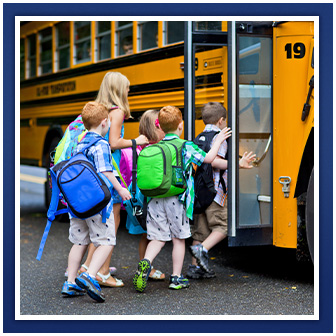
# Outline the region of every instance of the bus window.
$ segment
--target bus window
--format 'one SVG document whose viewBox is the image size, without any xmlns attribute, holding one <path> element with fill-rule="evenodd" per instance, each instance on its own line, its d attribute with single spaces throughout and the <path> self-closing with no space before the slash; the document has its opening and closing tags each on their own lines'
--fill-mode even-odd
<svg viewBox="0 0 336 336">
<path fill-rule="evenodd" d="M 69 21 L 65 21 L 60 23 L 56 25 L 56 69 L 59 70 L 65 69 L 70 67 L 70 23 Z"/>
<path fill-rule="evenodd" d="M 116 55 L 119 56 L 124 55 L 133 54 L 133 22 L 131 21 L 118 21 L 120 22 L 116 22 L 116 33 L 115 31 L 116 37 L 115 39 L 116 43 Z"/>
<path fill-rule="evenodd" d="M 20 80 L 26 79 L 25 78 L 25 39 L 20 39 Z"/>
<path fill-rule="evenodd" d="M 40 46 L 39 70 L 39 74 L 44 74 L 51 73 L 52 71 L 52 28 L 47 28 L 43 30 L 41 30 L 39 35 L 40 41 L 39 48 Z"/>
<path fill-rule="evenodd" d="M 106 59 L 111 58 L 111 22 L 109 21 L 98 21 L 96 24 L 96 30 L 97 28 L 96 37 L 96 60 L 102 60 Z"/>
<path fill-rule="evenodd" d="M 158 45 L 158 22 L 156 21 L 151 21 L 149 22 L 139 22 L 138 25 L 139 47 L 138 51 L 139 50 L 145 50 L 157 47 Z"/>
<path fill-rule="evenodd" d="M 36 76 L 36 35 L 34 34 L 28 37 L 28 77 L 31 78 Z"/>
<path fill-rule="evenodd" d="M 184 39 L 184 22 L 182 21 L 167 21 L 165 26 L 164 33 L 165 39 L 164 37 L 165 44 L 170 44 L 183 41 Z"/>
<path fill-rule="evenodd" d="M 222 22 L 220 21 L 196 21 L 195 24 L 195 30 L 198 31 L 222 31 Z"/>
<path fill-rule="evenodd" d="M 74 31 L 75 37 L 74 39 L 75 43 L 74 54 L 75 64 L 91 61 L 91 22 L 89 21 L 81 21 L 79 22 L 75 22 L 74 25 Z"/>
<path fill-rule="evenodd" d="M 271 81 L 271 64 L 269 56 L 271 52 L 271 47 L 269 38 L 258 37 L 248 36 L 240 36 L 238 41 L 239 45 L 239 68 L 240 84 L 250 84 L 252 80 L 255 84 L 259 84 L 268 83 Z"/>
</svg>

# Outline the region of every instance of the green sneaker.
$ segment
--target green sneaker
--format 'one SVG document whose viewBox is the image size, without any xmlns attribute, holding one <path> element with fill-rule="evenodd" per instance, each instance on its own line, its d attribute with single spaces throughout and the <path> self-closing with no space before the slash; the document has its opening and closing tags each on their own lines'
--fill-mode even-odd
<svg viewBox="0 0 336 336">
<path fill-rule="evenodd" d="M 177 289 L 188 288 L 189 286 L 189 280 L 183 277 L 182 273 L 180 277 L 176 276 L 170 276 L 169 288 L 172 289 Z"/>
<path fill-rule="evenodd" d="M 148 276 L 149 276 L 151 270 L 151 266 L 150 261 L 146 259 L 142 259 L 139 263 L 138 265 L 138 269 L 133 279 L 133 283 L 135 290 L 139 292 L 143 292 L 145 289 L 147 285 Z"/>
</svg>

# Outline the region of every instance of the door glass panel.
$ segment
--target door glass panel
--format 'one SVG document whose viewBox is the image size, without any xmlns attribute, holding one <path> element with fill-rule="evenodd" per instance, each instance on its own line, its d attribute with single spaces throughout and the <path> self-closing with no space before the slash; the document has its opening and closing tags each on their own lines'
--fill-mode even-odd
<svg viewBox="0 0 336 336">
<path fill-rule="evenodd" d="M 202 120 L 201 112 L 203 105 L 209 102 L 219 102 L 226 108 L 226 103 L 224 100 L 226 94 L 224 91 L 224 82 L 223 69 L 227 67 L 225 60 L 224 51 L 226 54 L 227 47 L 208 45 L 210 46 L 196 46 L 195 51 L 195 136 L 202 132 L 205 126 Z"/>
<path fill-rule="evenodd" d="M 248 152 L 253 151 L 257 156 L 257 165 L 252 169 L 239 169 L 237 173 L 238 175 L 238 202 L 239 206 L 238 219 L 238 227 L 256 226 L 265 225 L 271 225 L 271 173 L 272 169 L 271 160 L 272 155 L 271 136 L 271 120 L 272 70 L 271 64 L 272 56 L 272 38 L 262 37 L 238 36 L 238 49 L 239 53 L 238 66 L 239 81 L 238 98 L 238 106 L 239 110 L 238 117 L 239 155 L 242 156 L 244 152 Z"/>
</svg>

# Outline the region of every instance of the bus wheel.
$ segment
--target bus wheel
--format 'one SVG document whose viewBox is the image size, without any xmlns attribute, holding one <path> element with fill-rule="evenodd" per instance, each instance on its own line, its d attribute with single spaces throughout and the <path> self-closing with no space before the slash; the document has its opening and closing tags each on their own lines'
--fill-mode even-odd
<svg viewBox="0 0 336 336">
<path fill-rule="evenodd" d="M 306 205 L 306 211 L 305 215 L 306 219 L 306 231 L 309 250 L 312 261 L 314 262 L 314 168 L 313 168 L 309 181 L 307 192 Z"/>
</svg>

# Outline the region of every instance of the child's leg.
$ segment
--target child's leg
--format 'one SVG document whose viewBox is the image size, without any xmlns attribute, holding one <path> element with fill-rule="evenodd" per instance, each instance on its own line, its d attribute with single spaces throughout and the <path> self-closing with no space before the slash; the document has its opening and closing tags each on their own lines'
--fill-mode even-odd
<svg viewBox="0 0 336 336">
<path fill-rule="evenodd" d="M 197 266 L 197 262 L 195 258 L 192 256 L 192 263 L 190 264 Z M 201 244 L 201 242 L 197 240 L 193 240 L 193 241 L 192 245 L 196 245 Z"/>
<path fill-rule="evenodd" d="M 172 256 L 173 264 L 173 271 L 172 275 L 176 275 L 180 276 L 182 272 L 183 263 L 185 254 L 185 241 L 184 239 L 172 238 L 173 246 Z"/>
<path fill-rule="evenodd" d="M 77 273 L 80 266 L 81 261 L 86 251 L 87 247 L 87 245 L 76 245 L 74 244 L 71 249 L 68 258 L 68 281 L 72 283 L 75 283 L 75 278 L 76 278 L 78 274 Z"/>
<path fill-rule="evenodd" d="M 144 232 L 141 236 L 141 238 L 139 244 L 139 255 L 141 261 L 144 258 L 145 254 L 149 241 L 147 238 L 147 234 L 145 233 Z"/>
<path fill-rule="evenodd" d="M 117 203 L 113 204 L 113 211 L 115 227 L 115 234 L 117 234 L 117 232 L 120 222 L 120 215 L 121 203 Z M 99 271 L 101 274 L 106 275 L 109 273 L 109 267 L 114 247 L 113 245 L 112 250 L 107 258 Z M 84 263 L 87 266 L 89 266 L 94 252 L 95 252 L 96 248 L 93 244 L 90 244 L 90 246 L 88 252 L 87 257 Z"/>
<path fill-rule="evenodd" d="M 165 244 L 165 241 L 153 240 L 151 240 L 148 244 L 144 258 L 149 260 L 151 264 L 155 258 L 159 253 Z"/>
<path fill-rule="evenodd" d="M 96 249 L 92 257 L 92 259 L 90 265 L 88 269 L 88 272 L 90 276 L 96 276 L 97 273 L 111 252 L 112 248 L 112 246 L 108 245 L 101 245 L 96 248 Z"/>
<path fill-rule="evenodd" d="M 216 245 L 221 241 L 226 238 L 227 235 L 221 232 L 217 231 L 212 231 L 212 232 L 202 243 L 203 247 L 207 250 L 209 251 L 210 249 Z"/>
</svg>

